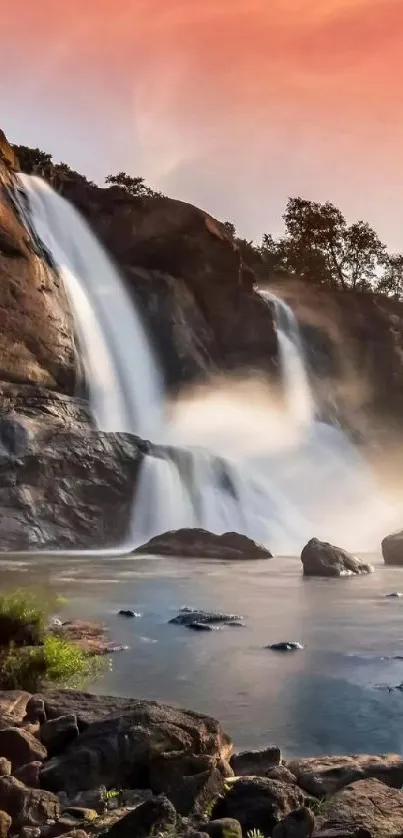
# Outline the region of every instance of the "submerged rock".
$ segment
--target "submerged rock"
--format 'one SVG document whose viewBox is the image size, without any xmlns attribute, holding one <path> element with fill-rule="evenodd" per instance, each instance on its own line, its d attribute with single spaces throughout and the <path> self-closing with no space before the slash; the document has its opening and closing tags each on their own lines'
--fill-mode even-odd
<svg viewBox="0 0 403 838">
<path fill-rule="evenodd" d="M 119 616 L 123 616 L 129 618 L 140 618 L 141 616 L 140 614 L 129 609 L 127 610 L 122 609 L 118 612 Z"/>
<path fill-rule="evenodd" d="M 382 553 L 385 564 L 390 565 L 396 565 L 398 566 L 403 565 L 403 531 L 397 532 L 387 536 L 383 539 L 381 545 Z"/>
<path fill-rule="evenodd" d="M 194 529 L 181 529 L 164 533 L 153 538 L 145 544 L 136 549 L 134 553 L 143 554 L 166 555 L 189 558 L 238 559 L 267 559 L 272 557 L 271 552 L 248 537 L 237 533 L 229 532 L 219 535 L 195 527 Z"/>
<path fill-rule="evenodd" d="M 384 598 L 401 598 L 403 595 L 401 592 L 393 592 L 384 596 L 386 597 Z"/>
<path fill-rule="evenodd" d="M 181 609 L 178 615 L 169 621 L 170 624 L 180 625 L 197 630 L 211 630 L 220 626 L 234 626 L 238 627 L 243 626 L 242 617 L 238 615 L 228 614 L 221 612 L 208 612 L 185 607 Z"/>
<path fill-rule="evenodd" d="M 303 566 L 303 574 L 306 576 L 314 576 L 335 577 L 348 576 L 371 573 L 373 570 L 372 566 L 362 562 L 351 554 L 338 547 L 334 546 L 327 542 L 323 542 L 316 538 L 312 538 L 304 547 L 301 554 L 301 559 Z"/>
<path fill-rule="evenodd" d="M 266 647 L 274 651 L 283 652 L 288 652 L 292 651 L 303 650 L 304 648 L 303 644 L 297 641 L 287 641 L 283 642 L 280 642 L 272 644 Z"/>
</svg>

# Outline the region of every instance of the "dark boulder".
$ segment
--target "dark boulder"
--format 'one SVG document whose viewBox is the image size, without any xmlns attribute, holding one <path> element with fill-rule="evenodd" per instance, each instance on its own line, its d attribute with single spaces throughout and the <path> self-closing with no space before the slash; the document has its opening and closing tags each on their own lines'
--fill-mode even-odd
<svg viewBox="0 0 403 838">
<path fill-rule="evenodd" d="M 49 758 L 62 750 L 79 735 L 76 716 L 73 714 L 67 714 L 56 719 L 52 719 L 44 723 L 40 728 L 39 734 L 41 742 L 47 747 Z"/>
<path fill-rule="evenodd" d="M 69 795 L 104 785 L 108 788 L 150 788 L 157 793 L 164 792 L 170 785 L 174 754 L 177 758 L 176 765 L 179 784 L 181 775 L 185 778 L 189 761 L 200 757 L 209 758 L 211 767 L 220 765 L 221 760 L 229 757 L 232 749 L 230 741 L 214 719 L 154 702 L 119 699 L 69 691 L 56 692 L 44 695 L 47 717 L 62 715 L 74 708 L 82 733 L 64 752 L 48 761 L 44 766 L 41 776 L 42 786 L 55 791 L 66 791 Z M 169 770 L 164 774 L 164 762 L 169 763 Z M 158 788 L 156 777 L 156 765 L 158 765 Z"/>
<path fill-rule="evenodd" d="M 259 830 L 265 835 L 271 835 L 274 828 L 289 812 L 304 805 L 305 799 L 303 792 L 294 785 L 287 785 L 272 779 L 244 777 L 231 784 L 230 790 L 217 803 L 212 812 L 212 819 L 226 817 L 233 818 L 241 823 L 242 829 L 244 834 L 251 830 Z"/>
<path fill-rule="evenodd" d="M 37 760 L 27 763 L 14 771 L 14 777 L 30 788 L 40 788 L 40 772 L 41 772 L 43 763 Z"/>
<path fill-rule="evenodd" d="M 398 566 L 403 565 L 403 530 L 389 535 L 384 538 L 381 545 L 383 557 L 385 564 Z"/>
<path fill-rule="evenodd" d="M 167 555 L 187 558 L 234 559 L 267 559 L 272 557 L 270 551 L 246 536 L 233 532 L 229 532 L 219 535 L 200 529 L 182 529 L 165 533 L 157 536 L 138 548 L 134 552 L 138 554 L 144 554 Z"/>
<path fill-rule="evenodd" d="M 279 823 L 275 827 L 272 833 L 272 838 L 311 838 L 315 827 L 315 817 L 311 809 L 304 806 L 292 811 Z"/>
<path fill-rule="evenodd" d="M 230 760 L 230 765 L 234 772 L 235 776 L 264 776 L 275 767 L 279 765 L 281 761 L 281 754 L 280 749 L 276 746 L 269 746 L 265 748 L 257 750 L 240 752 L 233 755 Z"/>
<path fill-rule="evenodd" d="M 303 650 L 304 646 L 300 642 L 296 641 L 283 641 L 281 642 L 274 643 L 266 647 L 273 651 L 282 652 L 292 652 L 300 650 Z"/>
<path fill-rule="evenodd" d="M 203 828 L 206 834 L 210 836 L 210 838 L 242 838 L 242 831 L 241 824 L 237 820 L 230 818 L 223 818 L 221 819 L 213 820 L 208 823 L 203 825 Z"/>
<path fill-rule="evenodd" d="M 174 807 L 167 798 L 162 795 L 152 800 L 145 802 L 131 811 L 118 821 L 104 834 L 104 838 L 147 838 L 152 835 L 171 835 L 175 834 L 177 819 L 177 815 Z"/>
<path fill-rule="evenodd" d="M 338 577 L 371 573 L 373 569 L 370 565 L 364 563 L 342 549 L 325 542 L 312 538 L 303 549 L 301 555 L 301 559 L 303 566 L 303 572 L 305 576 Z"/>
</svg>

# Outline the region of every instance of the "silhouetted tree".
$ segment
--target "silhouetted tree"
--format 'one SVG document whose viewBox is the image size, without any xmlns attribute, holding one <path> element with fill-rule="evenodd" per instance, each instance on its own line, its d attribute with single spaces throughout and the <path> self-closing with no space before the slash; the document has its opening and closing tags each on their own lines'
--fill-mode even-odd
<svg viewBox="0 0 403 838">
<path fill-rule="evenodd" d="M 390 297 L 397 300 L 403 300 L 403 254 L 395 254 L 386 256 L 385 262 L 384 271 L 377 285 L 377 291 Z"/>
<path fill-rule="evenodd" d="M 45 152 L 37 148 L 31 148 L 21 145 L 13 145 L 13 148 L 17 155 L 21 167 L 21 171 L 27 174 L 31 174 L 39 169 L 45 169 L 52 164 L 52 155 Z"/>
<path fill-rule="evenodd" d="M 261 252 L 267 261 L 310 282 L 328 285 L 334 288 L 362 290 L 373 288 L 377 285 L 381 268 L 385 259 L 386 249 L 373 229 L 365 222 L 359 221 L 349 226 L 340 210 L 329 202 L 322 204 L 298 198 L 289 198 L 284 216 L 286 235 L 277 241 L 268 235 L 264 237 Z"/>
<path fill-rule="evenodd" d="M 140 177 L 132 177 L 123 172 L 121 172 L 115 175 L 110 175 L 105 178 L 105 183 L 112 185 L 119 186 L 130 194 L 136 197 L 162 197 L 162 193 L 153 190 L 145 184 L 144 178 Z"/>
</svg>

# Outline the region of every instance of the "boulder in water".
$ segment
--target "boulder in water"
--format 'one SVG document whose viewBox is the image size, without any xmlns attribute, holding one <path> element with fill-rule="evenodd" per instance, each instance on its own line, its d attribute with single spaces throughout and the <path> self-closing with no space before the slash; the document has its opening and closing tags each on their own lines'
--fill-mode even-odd
<svg viewBox="0 0 403 838">
<path fill-rule="evenodd" d="M 273 557 L 268 549 L 245 536 L 234 532 L 227 532 L 220 535 L 201 529 L 184 528 L 161 534 L 151 539 L 145 544 L 136 549 L 133 553 L 140 554 L 164 555 L 188 558 L 238 559 L 267 559 Z"/>
<path fill-rule="evenodd" d="M 274 651 L 283 652 L 288 652 L 292 651 L 303 650 L 304 648 L 303 644 L 297 641 L 286 641 L 274 643 L 268 646 L 268 648 Z"/>
<path fill-rule="evenodd" d="M 303 566 L 303 575 L 308 576 L 337 577 L 372 573 L 373 569 L 370 565 L 364 563 L 349 553 L 340 548 L 313 537 L 304 547 L 301 554 L 301 559 Z"/>
<path fill-rule="evenodd" d="M 197 630 L 211 630 L 218 627 L 219 625 L 234 626 L 240 627 L 243 626 L 242 617 L 238 615 L 228 614 L 221 612 L 209 612 L 186 607 L 181 609 L 178 615 L 170 620 L 169 623 L 183 626 Z"/>
<path fill-rule="evenodd" d="M 403 530 L 389 535 L 384 538 L 381 545 L 382 549 L 382 553 L 385 564 L 392 565 L 403 565 Z"/>
</svg>

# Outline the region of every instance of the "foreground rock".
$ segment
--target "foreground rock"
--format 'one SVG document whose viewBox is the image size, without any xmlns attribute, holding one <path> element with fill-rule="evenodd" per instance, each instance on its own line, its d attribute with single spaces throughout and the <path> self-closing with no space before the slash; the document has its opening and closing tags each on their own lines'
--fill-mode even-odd
<svg viewBox="0 0 403 838">
<path fill-rule="evenodd" d="M 403 810 L 403 791 L 390 788 L 378 780 L 374 779 L 367 779 L 356 782 L 334 795 L 325 805 L 321 820 L 321 834 L 330 834 L 336 829 L 339 835 L 365 835 L 369 838 L 399 838 L 402 834 Z"/>
<path fill-rule="evenodd" d="M 223 798 L 218 801 L 212 812 L 213 818 L 229 817 L 238 820 L 241 824 L 244 834 L 253 829 L 260 830 L 265 835 L 271 835 L 274 828 L 287 814 L 305 803 L 306 795 L 294 785 L 290 785 L 268 778 L 244 777 L 233 783 L 230 789 Z"/>
<path fill-rule="evenodd" d="M 145 544 L 136 549 L 135 553 L 144 554 L 165 555 L 189 558 L 195 557 L 200 558 L 225 559 L 267 559 L 272 557 L 270 551 L 247 537 L 238 533 L 230 532 L 219 535 L 200 529 L 182 529 L 165 533 L 155 537 Z"/>
<path fill-rule="evenodd" d="M 388 565 L 396 565 L 398 566 L 403 565 L 403 530 L 389 535 L 384 538 L 381 545 L 384 562 Z"/>
<path fill-rule="evenodd" d="M 44 695 L 47 719 L 66 715 L 67 708 L 74 709 L 81 735 L 58 756 L 51 759 L 45 764 L 41 777 L 42 786 L 53 791 L 65 791 L 70 795 L 103 785 L 107 788 L 149 788 L 157 794 L 166 792 L 180 811 L 190 811 L 205 785 L 223 778 L 230 771 L 226 761 L 231 752 L 230 742 L 216 721 L 207 717 L 153 702 L 98 697 L 70 691 L 62 691 Z"/>
<path fill-rule="evenodd" d="M 372 573 L 373 568 L 369 565 L 364 563 L 342 549 L 325 542 L 312 538 L 303 549 L 301 555 L 301 559 L 303 566 L 303 575 L 310 576 L 338 577 Z"/>
<path fill-rule="evenodd" d="M 281 763 L 281 754 L 280 749 L 276 746 L 270 746 L 266 748 L 258 750 L 240 752 L 233 755 L 230 760 L 230 764 L 236 776 L 264 776 Z"/>
<path fill-rule="evenodd" d="M 295 776 L 298 783 L 306 792 L 320 798 L 331 795 L 348 785 L 358 780 L 372 778 L 378 779 L 390 787 L 400 789 L 403 785 L 403 757 L 391 754 L 386 756 L 370 756 L 366 755 L 354 756 L 343 756 L 317 757 L 294 760 L 287 763 L 287 767 Z"/>
</svg>

